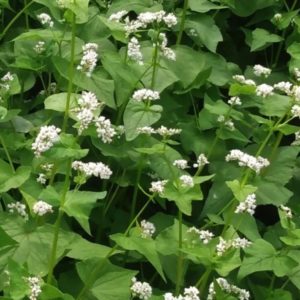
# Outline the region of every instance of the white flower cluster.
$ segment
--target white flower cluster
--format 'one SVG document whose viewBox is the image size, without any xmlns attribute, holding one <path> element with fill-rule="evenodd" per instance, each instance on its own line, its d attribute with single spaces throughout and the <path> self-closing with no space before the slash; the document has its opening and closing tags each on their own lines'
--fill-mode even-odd
<svg viewBox="0 0 300 300">
<path fill-rule="evenodd" d="M 203 244 L 208 244 L 210 241 L 214 236 L 214 234 L 208 230 L 200 230 L 195 227 L 192 227 L 187 230 L 187 233 L 195 233 L 199 238 L 202 243 L 203 241 Z"/>
<path fill-rule="evenodd" d="M 293 71 L 295 77 L 297 81 L 300 81 L 300 72 L 299 68 L 294 68 Z"/>
<path fill-rule="evenodd" d="M 276 13 L 273 17 L 276 22 L 279 22 L 282 18 L 282 14 L 278 13 Z"/>
<path fill-rule="evenodd" d="M 45 42 L 43 41 L 38 41 L 34 47 L 33 46 L 33 50 L 38 54 L 42 54 L 46 49 L 45 46 Z"/>
<path fill-rule="evenodd" d="M 264 67 L 262 65 L 256 64 L 258 65 L 254 65 L 253 70 L 254 74 L 259 77 L 262 76 L 264 76 L 266 79 L 271 73 L 271 69 Z"/>
<path fill-rule="evenodd" d="M 274 84 L 274 89 L 276 89 L 287 94 L 287 95 L 291 95 L 292 93 L 292 83 L 288 82 L 281 81 L 283 82 L 279 82 L 276 84 Z"/>
<path fill-rule="evenodd" d="M 59 8 L 62 9 L 68 8 L 71 4 L 74 4 L 74 0 L 56 0 L 56 2 Z"/>
<path fill-rule="evenodd" d="M 51 28 L 52 28 L 54 24 L 52 20 L 51 16 L 46 13 L 42 13 L 38 15 L 37 16 L 38 20 L 40 21 L 42 25 L 45 25 L 50 27 Z"/>
<path fill-rule="evenodd" d="M 164 192 L 165 185 L 167 184 L 168 180 L 161 180 L 159 181 L 155 181 L 151 182 L 151 188 L 149 190 L 150 192 L 155 193 L 159 193 L 159 194 Z"/>
<path fill-rule="evenodd" d="M 226 119 L 224 115 L 220 115 L 217 119 L 218 122 L 223 123 L 225 127 L 226 127 L 230 130 L 232 131 L 235 130 L 235 126 L 233 121 L 231 120 L 233 119 L 228 118 Z"/>
<path fill-rule="evenodd" d="M 37 182 L 42 184 L 42 185 L 46 184 L 47 178 L 47 176 L 43 173 L 39 173 L 39 174 L 36 180 Z"/>
<path fill-rule="evenodd" d="M 137 128 L 137 132 L 140 134 L 145 134 L 150 135 L 155 133 L 156 132 L 155 129 L 149 126 L 145 126 L 143 127 L 139 127 Z"/>
<path fill-rule="evenodd" d="M 261 84 L 256 87 L 256 95 L 265 98 L 268 96 L 270 96 L 274 94 L 273 92 L 274 88 L 273 86 L 266 84 Z"/>
<path fill-rule="evenodd" d="M 110 14 L 109 21 L 120 22 L 121 19 L 127 14 L 128 14 L 128 11 L 124 10 L 122 10 L 118 12 L 111 15 Z"/>
<path fill-rule="evenodd" d="M 287 94 L 294 97 L 295 102 L 299 103 L 300 101 L 300 86 L 296 85 L 294 86 L 293 86 L 291 91 L 290 94 Z"/>
<path fill-rule="evenodd" d="M 280 205 L 280 209 L 285 213 L 286 217 L 291 219 L 292 218 L 293 218 L 292 210 L 288 207 L 283 205 Z"/>
<path fill-rule="evenodd" d="M 295 139 L 292 143 L 291 145 L 295 146 L 299 146 L 300 144 L 300 131 L 299 131 L 295 133 Z"/>
<path fill-rule="evenodd" d="M 240 98 L 236 96 L 235 97 L 231 97 L 228 101 L 228 104 L 232 106 L 237 105 L 241 105 L 242 103 Z"/>
<path fill-rule="evenodd" d="M 130 59 L 136 62 L 140 65 L 143 65 L 143 56 L 140 50 L 140 45 L 138 40 L 136 37 L 132 37 L 128 43 L 128 45 L 127 54 Z"/>
<path fill-rule="evenodd" d="M 173 135 L 180 134 L 182 130 L 181 129 L 169 128 L 162 126 L 157 129 L 147 126 L 143 127 L 141 127 L 137 128 L 137 132 L 141 134 L 145 134 L 149 135 L 154 134 L 158 134 L 162 136 L 163 138 L 167 138 Z"/>
<path fill-rule="evenodd" d="M 137 281 L 137 280 L 134 276 L 132 279 L 132 285 L 130 289 L 131 289 L 132 295 L 133 297 L 137 297 L 142 300 L 147 300 L 151 298 L 152 294 L 152 287 L 146 282 Z"/>
<path fill-rule="evenodd" d="M 249 79 L 247 79 L 242 75 L 235 75 L 234 74 L 233 79 L 242 84 L 244 84 L 250 86 L 256 86 L 256 84 L 253 80 Z"/>
<path fill-rule="evenodd" d="M 40 129 L 39 133 L 31 147 L 33 151 L 34 149 L 34 154 L 38 157 L 44 152 L 51 148 L 54 144 L 55 143 L 59 141 L 59 134 L 61 130 L 53 125 L 49 126 L 42 126 Z"/>
<path fill-rule="evenodd" d="M 28 283 L 30 288 L 30 292 L 29 299 L 32 300 L 37 300 L 40 293 L 42 292 L 41 287 L 41 282 L 39 278 L 34 276 L 26 278 L 26 279 Z"/>
<path fill-rule="evenodd" d="M 184 169 L 188 168 L 188 161 L 184 159 L 177 159 L 179 160 L 175 160 L 173 163 L 173 167 L 174 166 L 180 169 Z"/>
<path fill-rule="evenodd" d="M 294 119 L 295 118 L 297 117 L 300 118 L 300 105 L 296 104 L 294 105 L 293 105 L 291 109 L 291 113 Z"/>
<path fill-rule="evenodd" d="M 86 43 L 82 48 L 83 52 L 83 56 L 80 63 L 77 67 L 78 70 L 80 70 L 86 74 L 86 76 L 91 77 L 92 73 L 96 66 L 98 57 L 97 51 L 98 49 L 98 45 L 95 43 Z"/>
<path fill-rule="evenodd" d="M 10 203 L 7 205 L 9 213 L 16 213 L 18 214 L 26 220 L 28 220 L 28 215 L 26 211 L 26 206 L 23 204 L 19 202 L 14 202 L 16 203 Z"/>
<path fill-rule="evenodd" d="M 194 186 L 193 177 L 192 177 L 189 175 L 181 175 L 179 179 L 180 181 L 181 186 L 184 187 L 192 188 Z"/>
<path fill-rule="evenodd" d="M 238 161 L 239 166 L 246 166 L 253 170 L 258 174 L 261 170 L 261 169 L 270 165 L 270 163 L 267 159 L 260 156 L 256 157 L 252 156 L 237 149 L 233 149 L 235 150 L 231 150 L 229 154 L 225 157 L 226 162 L 238 160 L 236 161 Z"/>
<path fill-rule="evenodd" d="M 36 215 L 41 216 L 42 216 L 48 213 L 52 213 L 53 212 L 52 205 L 48 204 L 48 203 L 41 200 L 38 200 L 33 206 L 33 211 Z"/>
<path fill-rule="evenodd" d="M 105 118 L 104 116 L 101 116 L 96 119 L 95 120 L 96 129 L 98 136 L 103 142 L 104 143 L 111 143 L 113 139 L 113 137 L 117 134 L 116 130 L 112 127 L 111 122 L 110 120 Z"/>
<path fill-rule="evenodd" d="M 72 163 L 72 167 L 73 169 L 83 173 L 84 175 L 88 177 L 91 176 L 99 177 L 102 179 L 109 179 L 112 174 L 112 172 L 109 167 L 104 164 L 101 162 L 96 163 L 94 162 L 90 162 L 86 163 L 79 161 L 75 161 Z"/>
<path fill-rule="evenodd" d="M 160 41 L 161 39 L 160 48 L 164 57 L 168 58 L 167 59 L 175 61 L 176 59 L 176 54 L 171 48 L 167 47 L 168 41 L 168 40 L 165 33 L 160 33 L 159 37 Z"/>
<path fill-rule="evenodd" d="M 164 300 L 200 300 L 199 291 L 196 287 L 190 287 L 184 289 L 184 295 L 175 296 L 174 297 L 172 293 L 168 293 L 164 294 Z"/>
<path fill-rule="evenodd" d="M 7 72 L 1 79 L 0 87 L 6 91 L 9 91 L 10 87 L 10 82 L 13 81 L 14 77 L 13 76 L 10 72 Z"/>
<path fill-rule="evenodd" d="M 240 249 L 245 249 L 245 248 L 250 246 L 252 243 L 245 238 L 242 238 L 238 237 L 234 239 L 230 240 L 225 240 L 221 237 L 219 237 L 219 242 L 216 246 L 217 257 L 218 256 L 222 256 L 227 250 L 231 248 Z"/>
<path fill-rule="evenodd" d="M 133 96 L 132 94 L 132 99 L 138 102 L 140 102 L 144 100 L 148 100 L 151 101 L 160 99 L 160 95 L 158 91 L 156 91 L 149 89 L 147 89 L 143 88 L 145 89 L 140 89 L 134 92 Z"/>
<path fill-rule="evenodd" d="M 243 202 L 240 202 L 235 211 L 235 213 L 242 213 L 246 212 L 250 214 L 250 215 L 254 215 L 256 206 L 256 196 L 253 192 L 253 194 L 249 194 Z"/>
<path fill-rule="evenodd" d="M 249 300 L 250 298 L 250 294 L 247 290 L 243 289 L 240 288 L 234 285 L 229 284 L 228 281 L 224 278 L 217 278 L 216 281 L 220 287 L 223 291 L 230 294 L 234 294 L 240 300 Z M 214 300 L 215 298 L 216 293 L 215 291 L 214 282 L 212 282 L 209 287 L 209 293 L 207 297 L 207 300 Z"/>
<path fill-rule="evenodd" d="M 197 160 L 197 162 L 193 164 L 194 169 L 195 168 L 198 168 L 203 166 L 207 164 L 209 164 L 208 158 L 204 155 L 206 154 L 201 153 L 198 157 Z"/>
<path fill-rule="evenodd" d="M 53 168 L 54 164 L 46 163 L 40 166 L 42 170 L 43 170 L 47 173 L 51 173 L 51 172 Z M 47 180 L 47 175 L 43 173 L 39 173 L 39 175 L 37 179 L 35 180 L 38 182 L 42 184 L 45 184 Z"/>
<path fill-rule="evenodd" d="M 141 227 L 141 237 L 144 238 L 152 238 L 153 234 L 155 233 L 156 229 L 154 224 L 145 220 L 142 220 L 140 225 Z"/>
</svg>

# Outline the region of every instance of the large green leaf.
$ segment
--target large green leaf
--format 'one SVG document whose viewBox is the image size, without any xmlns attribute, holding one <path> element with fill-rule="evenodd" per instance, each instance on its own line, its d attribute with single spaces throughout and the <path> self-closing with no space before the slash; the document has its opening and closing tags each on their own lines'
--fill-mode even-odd
<svg viewBox="0 0 300 300">
<path fill-rule="evenodd" d="M 226 8 L 226 6 L 221 6 L 213 3 L 207 0 L 189 0 L 189 2 L 188 3 L 191 10 L 194 11 L 202 13 L 209 12 L 207 11 L 219 9 Z"/>
<path fill-rule="evenodd" d="M 68 192 L 66 196 L 66 201 L 64 207 L 65 212 L 70 216 L 74 217 L 88 234 L 91 234 L 90 230 L 89 221 L 88 223 L 90 213 L 93 208 L 98 200 L 104 198 L 107 192 L 98 192 L 78 191 L 74 190 Z"/>
</svg>

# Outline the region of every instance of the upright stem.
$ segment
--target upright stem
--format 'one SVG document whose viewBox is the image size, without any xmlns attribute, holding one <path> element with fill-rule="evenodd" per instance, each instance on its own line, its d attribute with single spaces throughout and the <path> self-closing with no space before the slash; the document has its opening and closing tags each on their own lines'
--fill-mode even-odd
<svg viewBox="0 0 300 300">
<path fill-rule="evenodd" d="M 155 85 L 155 80 L 157 68 L 158 51 L 159 43 L 159 38 L 160 32 L 158 29 L 154 51 L 153 57 L 152 60 L 152 68 L 153 66 L 152 72 L 151 85 L 151 89 L 153 89 Z"/>
<path fill-rule="evenodd" d="M 138 167 L 136 179 L 134 188 L 132 201 L 130 217 L 130 221 L 132 220 L 135 213 L 137 201 L 138 189 L 138 185 L 140 180 L 143 167 L 142 161 L 141 161 L 140 160 Z M 142 157 L 141 159 L 142 160 Z"/>
<path fill-rule="evenodd" d="M 72 13 L 72 29 L 71 48 L 71 55 L 69 67 L 69 78 L 67 94 L 67 98 L 65 112 L 63 121 L 62 132 L 65 132 L 66 130 L 69 113 L 70 103 L 72 90 L 73 88 L 73 83 L 74 69 L 73 71 L 75 52 L 75 35 L 76 25 L 75 23 L 76 17 L 74 13 Z"/>
<path fill-rule="evenodd" d="M 29 19 L 28 14 L 25 10 L 25 18 L 26 30 L 29 31 Z M 25 0 L 25 6 L 28 4 L 28 0 Z"/>
<path fill-rule="evenodd" d="M 180 27 L 179 33 L 177 38 L 176 45 L 179 45 L 181 42 L 182 37 L 184 29 L 186 17 L 186 15 L 188 7 L 188 0 L 184 0 L 184 4 L 181 18 Z"/>
<path fill-rule="evenodd" d="M 182 246 L 183 242 L 182 233 L 182 213 L 179 209 L 178 214 L 179 223 L 178 232 L 178 248 L 179 250 L 177 260 L 177 270 L 176 287 L 175 292 L 177 296 L 179 294 L 182 283 L 183 269 L 183 261 Z"/>
<path fill-rule="evenodd" d="M 56 259 L 57 248 L 59 233 L 60 228 L 62 219 L 64 214 L 63 208 L 66 200 L 66 196 L 69 189 L 70 184 L 70 180 L 69 176 L 71 171 L 71 161 L 69 160 L 64 184 L 62 196 L 61 197 L 59 211 L 58 216 L 54 225 L 54 233 L 52 243 L 51 254 L 50 252 L 49 266 L 47 279 L 47 283 L 50 284 L 52 280 L 54 267 L 55 267 Z"/>
<path fill-rule="evenodd" d="M 10 155 L 5 143 L 2 137 L 2 135 L 0 135 L 0 141 L 2 145 L 8 161 L 10 166 L 13 173 L 15 173 L 15 169 Z"/>
</svg>

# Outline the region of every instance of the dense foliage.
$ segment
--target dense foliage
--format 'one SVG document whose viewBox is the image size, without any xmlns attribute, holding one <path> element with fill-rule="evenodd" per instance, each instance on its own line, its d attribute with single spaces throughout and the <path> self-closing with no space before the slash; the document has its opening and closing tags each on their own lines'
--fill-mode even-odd
<svg viewBox="0 0 300 300">
<path fill-rule="evenodd" d="M 0 189 L 1 195 L 0 240 L 0 299 L 77 299 L 121 300 L 132 299 L 167 300 L 300 299 L 300 211 L 299 198 L 300 162 L 298 156 L 300 149 L 300 5 L 297 0 L 112 0 L 0 0 L 1 16 L 0 27 Z"/>
</svg>

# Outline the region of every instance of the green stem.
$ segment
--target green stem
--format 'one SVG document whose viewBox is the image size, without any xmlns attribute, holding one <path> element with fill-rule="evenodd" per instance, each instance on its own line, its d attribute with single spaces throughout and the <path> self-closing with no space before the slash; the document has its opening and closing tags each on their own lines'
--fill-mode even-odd
<svg viewBox="0 0 300 300">
<path fill-rule="evenodd" d="M 152 68 L 153 66 L 152 72 L 151 85 L 151 89 L 154 89 L 155 84 L 155 80 L 157 68 L 158 51 L 159 43 L 159 38 L 160 32 L 158 29 L 154 51 L 154 52 L 152 60 Z"/>
<path fill-rule="evenodd" d="M 70 183 L 70 177 L 69 177 L 71 170 L 71 161 L 68 162 L 68 163 L 66 175 L 63 190 L 62 196 L 61 197 L 59 211 L 58 216 L 54 225 L 54 233 L 53 237 L 51 250 L 49 262 L 49 266 L 47 280 L 47 284 L 51 284 L 52 279 L 53 275 L 53 271 L 55 266 L 56 261 L 57 247 L 60 228 L 64 212 L 63 208 L 66 200 L 66 196 L 69 189 Z"/>
<path fill-rule="evenodd" d="M 63 121 L 62 132 L 64 132 L 66 131 L 67 123 L 69 115 L 69 111 L 70 105 L 71 95 L 73 86 L 73 82 L 74 70 L 73 70 L 75 54 L 75 35 L 76 25 L 75 23 L 76 17 L 74 13 L 72 13 L 72 29 L 71 48 L 71 55 L 69 67 L 69 78 L 67 94 L 67 98 L 65 112 Z"/>
<path fill-rule="evenodd" d="M 181 42 L 182 37 L 184 29 L 186 17 L 186 15 L 188 7 L 188 0 L 184 0 L 183 12 L 182 13 L 180 25 L 179 33 L 177 38 L 176 45 L 179 45 Z"/>
<path fill-rule="evenodd" d="M 89 275 L 86 281 L 85 282 L 84 286 L 77 296 L 76 300 L 85 299 L 84 295 L 93 284 L 97 275 L 97 274 L 101 269 L 105 260 L 106 259 L 107 259 L 117 250 L 118 246 L 117 243 L 108 253 L 105 257 L 103 261 L 102 261 L 97 265 L 96 265 L 94 269 Z M 138 213 L 128 226 L 124 234 L 126 236 L 127 236 L 130 230 L 147 207 L 148 206 L 155 196 L 155 194 L 152 194 Z"/>
<path fill-rule="evenodd" d="M 138 191 L 138 185 L 140 181 L 141 176 L 143 167 L 142 160 L 142 156 L 138 166 L 137 174 L 134 188 L 133 195 L 132 204 L 131 206 L 130 221 L 132 220 L 135 213 L 137 201 Z"/>
<path fill-rule="evenodd" d="M 207 286 L 207 282 L 212 271 L 212 269 L 211 268 L 207 268 L 207 269 L 204 273 L 200 278 L 196 284 L 195 286 L 200 290 L 200 295 L 204 294 L 204 291 Z"/>
<path fill-rule="evenodd" d="M 177 258 L 177 267 L 176 286 L 175 291 L 176 295 L 179 295 L 180 289 L 182 284 L 183 270 L 183 262 L 184 262 L 183 258 L 182 247 L 183 243 L 182 230 L 182 213 L 179 209 L 178 214 L 179 223 L 178 232 L 178 250 L 179 250 Z"/>
<path fill-rule="evenodd" d="M 5 143 L 2 137 L 2 135 L 0 135 L 0 141 L 2 145 L 8 161 L 10 166 L 13 173 L 15 173 L 15 169 L 10 155 Z"/>
<path fill-rule="evenodd" d="M 30 7 L 34 2 L 33 0 L 31 1 L 24 6 L 23 9 L 20 10 L 9 23 L 9 24 L 5 27 L 0 36 L 0 40 L 4 37 L 7 32 L 12 26 L 19 17 L 24 13 L 26 9 Z"/>
<path fill-rule="evenodd" d="M 25 10 L 25 18 L 26 30 L 29 31 L 29 19 L 28 14 Z M 28 0 L 25 0 L 25 6 L 28 4 Z"/>
</svg>

